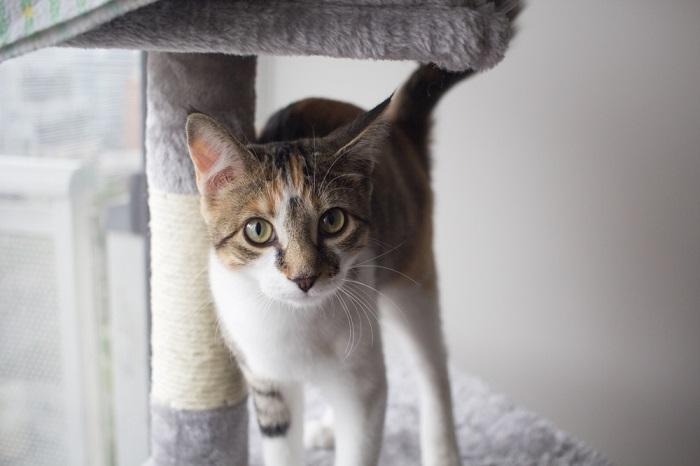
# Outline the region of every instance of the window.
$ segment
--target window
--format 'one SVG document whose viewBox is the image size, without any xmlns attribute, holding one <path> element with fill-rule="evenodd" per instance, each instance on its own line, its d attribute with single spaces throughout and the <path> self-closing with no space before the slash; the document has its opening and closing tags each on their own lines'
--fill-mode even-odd
<svg viewBox="0 0 700 466">
<path fill-rule="evenodd" d="M 142 234 L 124 225 L 123 209 L 146 204 L 143 194 L 134 199 L 133 188 L 142 178 L 142 66 L 139 52 L 48 49 L 0 64 L 0 321 L 0 464 L 27 465 L 74 465 L 141 464 L 147 457 L 148 371 L 145 240 Z M 122 427 L 126 417 L 133 423 L 129 434 Z"/>
</svg>

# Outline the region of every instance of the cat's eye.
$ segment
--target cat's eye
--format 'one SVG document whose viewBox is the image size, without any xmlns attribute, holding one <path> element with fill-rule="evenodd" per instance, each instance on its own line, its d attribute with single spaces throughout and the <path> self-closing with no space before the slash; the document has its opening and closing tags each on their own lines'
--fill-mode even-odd
<svg viewBox="0 0 700 466">
<path fill-rule="evenodd" d="M 273 226 L 266 220 L 258 218 L 253 219 L 249 220 L 245 226 L 244 233 L 247 240 L 256 245 L 263 245 L 272 241 L 274 234 Z"/>
<path fill-rule="evenodd" d="M 321 233 L 327 236 L 335 235 L 341 232 L 346 222 L 346 217 L 344 212 L 339 208 L 332 208 L 324 213 L 321 217 L 319 224 L 319 226 Z"/>
</svg>

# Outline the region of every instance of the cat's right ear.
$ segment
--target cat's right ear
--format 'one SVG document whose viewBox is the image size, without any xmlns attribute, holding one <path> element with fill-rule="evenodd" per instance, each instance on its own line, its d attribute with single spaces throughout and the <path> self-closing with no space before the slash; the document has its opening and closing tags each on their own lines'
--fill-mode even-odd
<svg viewBox="0 0 700 466">
<path fill-rule="evenodd" d="M 212 118 L 200 113 L 193 113 L 188 116 L 186 124 L 186 134 L 189 153 L 195 169 L 197 186 L 201 194 L 210 194 L 244 174 L 247 159 L 252 156 L 249 151 L 228 132 L 225 128 Z"/>
</svg>

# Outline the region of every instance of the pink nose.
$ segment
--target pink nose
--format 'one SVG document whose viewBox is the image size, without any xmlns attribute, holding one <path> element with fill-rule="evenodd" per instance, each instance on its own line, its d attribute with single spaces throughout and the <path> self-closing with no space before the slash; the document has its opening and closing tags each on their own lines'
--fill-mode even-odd
<svg viewBox="0 0 700 466">
<path fill-rule="evenodd" d="M 317 275 L 313 276 L 306 276 L 290 279 L 295 282 L 300 289 L 305 292 L 309 292 L 307 291 L 312 288 L 312 287 L 318 277 Z"/>
</svg>

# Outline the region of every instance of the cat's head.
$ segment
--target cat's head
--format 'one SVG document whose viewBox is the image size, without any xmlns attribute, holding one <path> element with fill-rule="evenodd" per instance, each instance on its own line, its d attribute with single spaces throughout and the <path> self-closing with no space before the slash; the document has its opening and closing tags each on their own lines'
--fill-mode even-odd
<svg viewBox="0 0 700 466">
<path fill-rule="evenodd" d="M 187 121 L 187 140 L 201 196 L 202 211 L 216 255 L 225 266 L 236 273 L 246 274 L 265 297 L 297 306 L 314 306 L 334 295 L 345 280 L 353 278 L 352 266 L 369 243 L 372 187 L 371 174 L 387 138 L 387 127 L 380 117 L 387 102 L 361 115 L 349 124 L 324 137 L 276 143 L 243 145 L 214 119 L 200 113 L 190 114 Z"/>
</svg>

